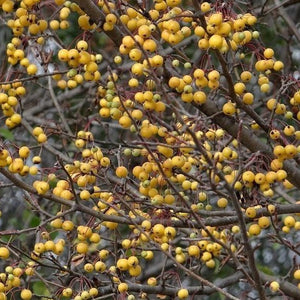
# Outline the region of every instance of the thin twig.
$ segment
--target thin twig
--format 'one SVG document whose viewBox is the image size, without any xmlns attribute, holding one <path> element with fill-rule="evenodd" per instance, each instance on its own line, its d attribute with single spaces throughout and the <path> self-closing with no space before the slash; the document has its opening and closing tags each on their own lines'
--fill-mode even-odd
<svg viewBox="0 0 300 300">
<path fill-rule="evenodd" d="M 52 82 L 51 77 L 48 77 L 48 86 L 51 98 L 56 108 L 60 118 L 62 122 L 65 129 L 69 135 L 73 135 L 73 134 L 64 116 L 64 115 L 61 110 L 60 104 L 58 103 L 58 99 L 57 99 L 52 86 Z"/>
</svg>

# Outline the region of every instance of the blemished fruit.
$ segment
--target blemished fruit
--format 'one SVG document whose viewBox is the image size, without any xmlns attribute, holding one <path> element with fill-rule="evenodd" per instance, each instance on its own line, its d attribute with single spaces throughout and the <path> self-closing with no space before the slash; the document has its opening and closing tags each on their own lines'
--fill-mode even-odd
<svg viewBox="0 0 300 300">
<path fill-rule="evenodd" d="M 71 297 L 73 292 L 74 291 L 70 288 L 65 288 L 62 293 L 63 296 L 66 297 Z"/>
<path fill-rule="evenodd" d="M 294 217 L 292 216 L 286 216 L 284 219 L 284 225 L 290 227 L 288 228 L 294 227 L 295 223 L 296 222 Z"/>
<path fill-rule="evenodd" d="M 269 227 L 270 223 L 270 221 L 268 217 L 264 216 L 262 218 L 261 216 L 258 220 L 258 224 L 261 228 L 265 228 Z"/>
<path fill-rule="evenodd" d="M 249 207 L 247 208 L 245 213 L 247 217 L 251 218 L 255 218 L 256 214 L 256 210 L 255 207 Z"/>
<path fill-rule="evenodd" d="M 248 230 L 248 231 L 251 236 L 254 236 L 259 235 L 261 231 L 261 227 L 257 224 L 251 224 Z"/>
</svg>

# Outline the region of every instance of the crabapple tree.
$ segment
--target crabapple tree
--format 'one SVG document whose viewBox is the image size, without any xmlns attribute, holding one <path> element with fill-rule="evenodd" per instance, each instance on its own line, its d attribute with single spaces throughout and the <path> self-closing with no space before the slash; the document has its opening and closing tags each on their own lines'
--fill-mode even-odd
<svg viewBox="0 0 300 300">
<path fill-rule="evenodd" d="M 0 0 L 2 32 L 0 94 L 1 113 L 0 124 L 1 221 L 0 242 L 0 300 L 13 299 L 210 299 L 300 299 L 300 203 L 300 155 L 300 87 L 298 65 L 300 35 L 293 17 L 299 8 L 295 1 L 257 1 L 139 0 L 135 1 L 115 0 Z"/>
</svg>

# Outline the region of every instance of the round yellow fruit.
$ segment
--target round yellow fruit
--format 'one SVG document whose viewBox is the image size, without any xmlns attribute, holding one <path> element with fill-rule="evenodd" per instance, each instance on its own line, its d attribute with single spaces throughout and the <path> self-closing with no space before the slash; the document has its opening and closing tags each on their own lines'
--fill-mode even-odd
<svg viewBox="0 0 300 300">
<path fill-rule="evenodd" d="M 2 259 L 6 259 L 8 258 L 10 254 L 9 250 L 5 247 L 0 247 L 0 258 Z"/>
<path fill-rule="evenodd" d="M 293 275 L 296 280 L 300 280 L 300 269 L 299 269 L 295 271 Z"/>
<path fill-rule="evenodd" d="M 270 284 L 270 288 L 273 292 L 277 292 L 280 288 L 280 286 L 278 282 L 276 281 L 272 281 Z"/>
<path fill-rule="evenodd" d="M 21 299 L 26 300 L 30 300 L 32 297 L 32 292 L 28 289 L 24 289 L 22 290 L 20 295 Z"/>
<path fill-rule="evenodd" d="M 178 298 L 181 299 L 186 299 L 189 295 L 189 293 L 187 289 L 180 289 L 177 293 Z"/>
</svg>

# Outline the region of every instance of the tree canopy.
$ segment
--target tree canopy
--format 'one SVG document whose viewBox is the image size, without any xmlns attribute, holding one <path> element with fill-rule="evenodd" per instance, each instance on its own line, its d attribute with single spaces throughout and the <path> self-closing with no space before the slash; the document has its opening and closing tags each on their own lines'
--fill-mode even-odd
<svg viewBox="0 0 300 300">
<path fill-rule="evenodd" d="M 1 184 L 0 197 L 0 299 L 129 299 L 300 299 L 300 193 L 300 143 L 299 32 L 297 26 L 299 6 L 296 1 L 238 1 L 156 0 L 152 1 L 64 0 L 0 0 L 1 26 L 0 133 L 1 138 L 0 161 Z"/>
</svg>

